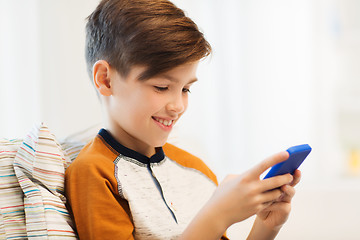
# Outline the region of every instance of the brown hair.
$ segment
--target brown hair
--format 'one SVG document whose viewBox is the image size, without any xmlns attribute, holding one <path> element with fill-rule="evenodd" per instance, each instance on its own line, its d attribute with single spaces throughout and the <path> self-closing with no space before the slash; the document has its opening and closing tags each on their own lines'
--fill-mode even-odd
<svg viewBox="0 0 360 240">
<path fill-rule="evenodd" d="M 210 45 L 199 30 L 196 24 L 171 2 L 166 0 L 102 0 L 93 13 L 88 17 L 88 21 L 86 27 L 86 57 L 88 72 L 92 79 L 92 67 L 95 62 L 99 60 L 105 60 L 121 74 L 126 77 L 132 66 L 137 65 L 142 65 L 148 67 L 139 79 L 145 80 L 185 63 L 197 61 L 209 55 L 211 51 Z"/>
</svg>

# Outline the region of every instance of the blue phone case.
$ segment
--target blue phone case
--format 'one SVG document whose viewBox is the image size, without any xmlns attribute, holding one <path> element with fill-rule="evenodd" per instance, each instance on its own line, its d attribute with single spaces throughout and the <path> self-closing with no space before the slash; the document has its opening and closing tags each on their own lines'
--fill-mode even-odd
<svg viewBox="0 0 360 240">
<path fill-rule="evenodd" d="M 302 163 L 311 151 L 312 149 L 308 144 L 304 144 L 302 145 L 294 146 L 287 149 L 287 150 L 289 154 L 289 158 L 283 162 L 277 164 L 273 166 L 264 178 L 264 179 L 272 177 L 289 173 L 293 174 L 295 171 Z"/>
</svg>

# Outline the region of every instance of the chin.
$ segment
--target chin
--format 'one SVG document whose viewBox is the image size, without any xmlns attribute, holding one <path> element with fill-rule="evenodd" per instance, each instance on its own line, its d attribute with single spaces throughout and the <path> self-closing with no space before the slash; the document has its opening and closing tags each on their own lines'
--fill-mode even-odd
<svg viewBox="0 0 360 240">
<path fill-rule="evenodd" d="M 153 145 L 155 147 L 160 147 L 164 146 L 167 141 L 167 137 L 166 139 L 159 141 L 155 141 Z"/>
</svg>

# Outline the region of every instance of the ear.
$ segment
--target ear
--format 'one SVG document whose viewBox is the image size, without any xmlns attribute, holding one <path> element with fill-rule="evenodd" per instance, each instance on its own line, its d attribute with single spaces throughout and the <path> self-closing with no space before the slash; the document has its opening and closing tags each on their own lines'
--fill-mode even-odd
<svg viewBox="0 0 360 240">
<path fill-rule="evenodd" d="M 111 68 L 108 62 L 104 60 L 98 60 L 93 66 L 93 77 L 94 85 L 101 95 L 105 96 L 109 96 L 112 94 L 110 73 L 111 69 Z"/>
</svg>

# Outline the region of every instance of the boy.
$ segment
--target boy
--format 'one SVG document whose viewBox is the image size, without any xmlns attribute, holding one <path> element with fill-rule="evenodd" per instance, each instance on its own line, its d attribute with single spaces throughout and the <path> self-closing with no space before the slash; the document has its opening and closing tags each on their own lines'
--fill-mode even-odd
<svg viewBox="0 0 360 240">
<path fill-rule="evenodd" d="M 86 145 L 77 158 L 66 171 L 66 192 L 69 210 L 73 216 L 78 236 L 83 239 L 226 239 L 224 233 L 228 227 L 253 215 L 258 214 L 248 239 L 273 239 L 289 215 L 291 199 L 294 195 L 294 186 L 299 182 L 300 172 L 296 171 L 293 178 L 290 174 L 263 180 L 259 179 L 260 174 L 273 165 L 287 159 L 288 155 L 284 152 L 274 155 L 243 175 L 229 176 L 217 187 L 216 178 L 209 168 L 199 159 L 169 144 L 165 144 L 171 129 L 187 108 L 187 100 L 191 85 L 196 81 L 196 72 L 199 61 L 211 52 L 210 46 L 193 21 L 185 16 L 183 12 L 167 0 L 103 0 L 89 17 L 87 25 L 86 57 L 90 76 L 96 89 L 103 107 L 106 125 L 90 143 Z"/>
</svg>

